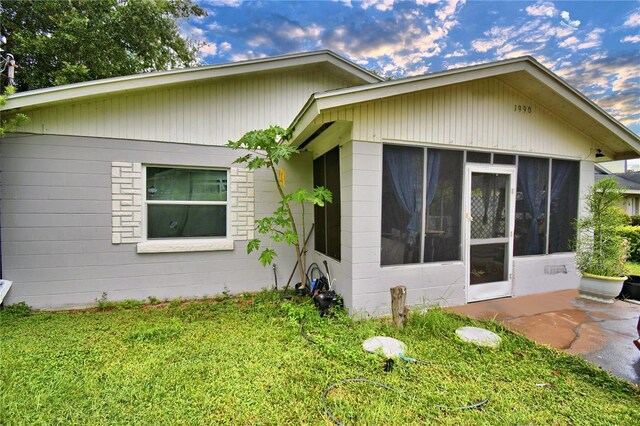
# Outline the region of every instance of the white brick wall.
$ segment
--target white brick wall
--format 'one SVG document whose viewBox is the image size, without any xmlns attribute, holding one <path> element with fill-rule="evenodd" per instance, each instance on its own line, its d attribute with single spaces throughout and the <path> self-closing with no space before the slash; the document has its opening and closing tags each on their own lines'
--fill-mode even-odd
<svg viewBox="0 0 640 426">
<path fill-rule="evenodd" d="M 231 238 L 236 241 L 249 240 L 254 238 L 255 197 L 254 180 L 254 172 L 244 168 L 230 168 L 230 200 L 231 206 L 230 211 L 231 229 Z"/>
<path fill-rule="evenodd" d="M 142 178 L 142 165 L 138 163 L 112 162 L 112 244 L 137 243 L 142 241 L 142 190 L 141 186 Z M 229 202 L 230 202 L 231 239 L 238 241 L 254 239 L 255 196 L 254 181 L 254 172 L 243 168 L 231 168 L 229 172 L 230 188 Z"/>
<path fill-rule="evenodd" d="M 142 241 L 141 228 L 142 206 L 141 184 L 142 178 L 142 168 L 141 163 L 112 162 L 112 244 L 131 243 L 136 243 Z"/>
</svg>

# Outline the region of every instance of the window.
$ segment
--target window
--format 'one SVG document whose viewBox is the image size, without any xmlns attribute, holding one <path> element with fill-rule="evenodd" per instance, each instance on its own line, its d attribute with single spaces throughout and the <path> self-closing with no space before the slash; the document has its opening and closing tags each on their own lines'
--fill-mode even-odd
<svg viewBox="0 0 640 426">
<path fill-rule="evenodd" d="M 519 256 L 563 252 L 567 252 L 571 250 L 570 246 L 575 234 L 573 224 L 577 217 L 579 189 L 579 163 L 575 161 L 559 160 L 552 160 L 541 158 L 518 156 L 518 177 L 516 201 L 516 216 L 514 242 L 514 255 Z"/>
<path fill-rule="evenodd" d="M 551 187 L 550 217 L 549 236 L 549 253 L 564 252 L 572 251 L 571 244 L 575 234 L 573 225 L 577 217 L 579 192 L 579 163 L 574 161 L 558 160 L 552 160 Z"/>
<path fill-rule="evenodd" d="M 463 152 L 434 149 L 427 149 L 427 159 L 426 220 L 423 262 L 428 262 L 460 260 L 461 236 L 462 186 L 463 176 Z"/>
<path fill-rule="evenodd" d="M 340 155 L 339 146 L 314 160 L 313 165 L 313 183 L 314 187 L 323 186 L 332 192 L 332 203 L 326 203 L 324 207 L 314 206 L 314 220 L 315 226 L 314 230 L 315 250 L 337 260 L 341 260 L 341 220 L 340 197 Z"/>
<path fill-rule="evenodd" d="M 491 163 L 491 153 L 485 152 L 467 151 L 466 154 L 466 162 L 483 163 L 487 163 L 487 164 Z"/>
<path fill-rule="evenodd" d="M 518 161 L 518 169 L 516 203 L 516 214 L 514 238 L 514 256 L 542 254 L 545 252 L 546 242 L 548 187 L 549 159 L 519 156 Z"/>
<path fill-rule="evenodd" d="M 383 149 L 382 220 L 381 265 L 409 264 L 413 263 L 460 260 L 463 160 L 464 151 L 457 151 L 385 145 Z"/>
<path fill-rule="evenodd" d="M 209 237 L 227 237 L 227 208 L 228 198 L 227 170 L 219 170 L 173 168 L 149 166 L 146 170 L 145 202 L 146 206 L 146 233 L 147 239 L 171 239 Z"/>
<path fill-rule="evenodd" d="M 382 216 L 381 265 L 420 263 L 421 237 L 422 231 L 422 207 L 424 171 L 424 149 L 418 148 L 388 145 L 384 145 L 383 150 Z"/>
</svg>

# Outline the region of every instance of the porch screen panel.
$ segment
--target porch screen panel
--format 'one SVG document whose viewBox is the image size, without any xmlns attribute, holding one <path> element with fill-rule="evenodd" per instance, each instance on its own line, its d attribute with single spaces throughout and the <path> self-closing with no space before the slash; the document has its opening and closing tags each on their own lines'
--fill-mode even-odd
<svg viewBox="0 0 640 426">
<path fill-rule="evenodd" d="M 326 231 L 326 254 L 334 259 L 341 260 L 341 205 L 340 182 L 340 152 L 338 146 L 325 154 L 325 186 L 332 194 L 332 203 L 325 203 L 326 223 L 325 227 Z"/>
<path fill-rule="evenodd" d="M 451 261 L 461 259 L 461 228 L 463 161 L 463 151 L 428 149 L 427 166 L 426 210 L 426 224 L 424 244 L 424 262 Z"/>
<path fill-rule="evenodd" d="M 572 251 L 571 243 L 575 236 L 574 223 L 577 217 L 579 196 L 579 163 L 575 161 L 559 160 L 552 160 L 551 193 L 550 212 L 549 235 L 549 253 L 564 252 Z"/>
<path fill-rule="evenodd" d="M 341 241 L 340 237 L 341 225 L 340 190 L 340 167 L 339 160 L 340 152 L 338 146 L 320 157 L 314 160 L 313 167 L 313 180 L 314 187 L 323 186 L 332 193 L 332 203 L 327 203 L 322 207 L 314 204 L 314 217 L 315 229 L 314 233 L 315 241 L 315 249 L 324 254 L 337 260 L 341 259 Z"/>
<path fill-rule="evenodd" d="M 326 227 L 325 229 L 326 222 L 324 216 L 324 208 L 314 204 L 314 238 L 315 250 L 316 250 L 322 253 L 326 253 Z M 314 160 L 313 165 L 313 187 L 324 186 L 325 180 L 325 166 L 324 155 Z"/>
<path fill-rule="evenodd" d="M 518 160 L 518 169 L 514 242 L 514 256 L 545 254 L 546 248 L 547 207 L 549 176 L 549 159 L 520 156 Z"/>
<path fill-rule="evenodd" d="M 424 150 L 420 148 L 385 145 L 383 149 L 382 215 L 381 240 L 381 265 L 420 263 L 421 246 L 422 214 L 424 159 Z"/>
</svg>

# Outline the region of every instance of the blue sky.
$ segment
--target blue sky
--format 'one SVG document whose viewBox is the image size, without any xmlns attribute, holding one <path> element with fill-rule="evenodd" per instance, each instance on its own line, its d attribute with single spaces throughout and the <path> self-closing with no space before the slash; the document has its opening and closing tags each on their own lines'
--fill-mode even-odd
<svg viewBox="0 0 640 426">
<path fill-rule="evenodd" d="M 208 11 L 209 17 L 189 20 L 182 25 L 182 32 L 190 38 L 204 43 L 200 50 L 200 61 L 204 64 L 228 62 L 296 52 L 328 48 L 362 66 L 388 76 L 403 77 L 529 54 L 584 93 L 636 133 L 640 134 L 640 1 L 515 1 L 419 0 L 411 1 L 381 0 L 271 1 L 210 0 L 197 2 Z"/>
</svg>

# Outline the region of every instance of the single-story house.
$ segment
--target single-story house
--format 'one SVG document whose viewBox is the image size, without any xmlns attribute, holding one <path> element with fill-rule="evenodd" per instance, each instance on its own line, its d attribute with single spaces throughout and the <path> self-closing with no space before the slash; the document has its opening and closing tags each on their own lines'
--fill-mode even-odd
<svg viewBox="0 0 640 426">
<path fill-rule="evenodd" d="M 251 172 L 232 163 L 240 154 L 223 145 L 248 131 L 276 124 L 295 128 L 293 141 L 303 152 L 286 165 L 286 189 L 323 184 L 334 193 L 334 203 L 308 213 L 307 224 L 315 223 L 309 261 L 328 261 L 337 289 L 351 313 L 386 314 L 390 307 L 389 287 L 406 285 L 408 304 L 458 305 L 474 301 L 577 287 L 578 277 L 570 250 L 571 224 L 580 210 L 582 194 L 593 183 L 596 152 L 614 160 L 640 157 L 640 138 L 530 56 L 390 81 L 386 81 L 327 50 L 187 69 L 107 79 L 19 93 L 11 97 L 3 113 L 25 112 L 31 121 L 1 141 L 1 184 L 2 277 L 14 283 L 4 303 L 23 301 L 39 309 L 90 306 L 105 293 L 108 300 L 191 297 L 256 290 L 274 285 L 274 271 L 282 288 L 296 263 L 292 249 L 277 246 L 276 270 L 260 266 L 256 253 L 246 254 L 247 241 L 254 236 L 254 220 L 274 210 L 278 200 L 271 176 L 264 171 Z"/>
<path fill-rule="evenodd" d="M 621 209 L 627 214 L 631 216 L 640 215 L 640 172 L 634 171 L 629 171 L 622 173 L 613 173 L 601 164 L 595 164 L 595 177 L 596 181 L 607 177 L 612 177 L 626 190 L 622 201 L 620 205 Z"/>
</svg>

